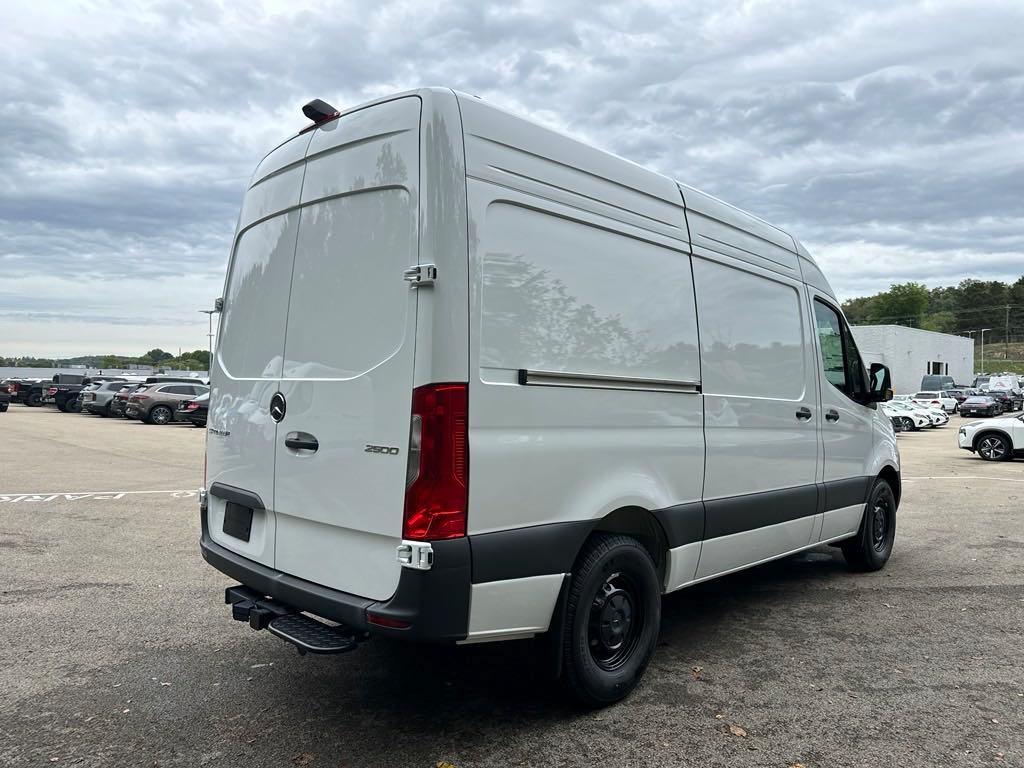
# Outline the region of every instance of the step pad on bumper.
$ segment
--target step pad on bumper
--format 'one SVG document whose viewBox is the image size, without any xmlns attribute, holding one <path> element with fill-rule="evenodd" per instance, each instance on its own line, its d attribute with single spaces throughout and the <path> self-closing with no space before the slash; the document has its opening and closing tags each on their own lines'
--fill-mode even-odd
<svg viewBox="0 0 1024 768">
<path fill-rule="evenodd" d="M 225 602 L 231 606 L 232 617 L 239 621 L 246 622 L 255 630 L 268 629 L 272 634 L 293 644 L 301 653 L 334 654 L 354 650 L 366 636 L 345 625 L 332 626 L 299 612 L 293 607 L 264 596 L 242 585 L 225 589 Z"/>
<path fill-rule="evenodd" d="M 330 626 L 305 615 L 296 613 L 279 616 L 270 621 L 267 628 L 271 633 L 287 641 L 308 652 L 324 654 L 347 652 L 356 649 L 357 639 L 347 627 L 339 626 Z"/>
</svg>

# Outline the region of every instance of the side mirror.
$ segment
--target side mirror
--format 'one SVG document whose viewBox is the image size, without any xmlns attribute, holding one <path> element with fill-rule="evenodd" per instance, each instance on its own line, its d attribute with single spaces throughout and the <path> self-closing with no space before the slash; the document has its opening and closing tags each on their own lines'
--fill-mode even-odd
<svg viewBox="0 0 1024 768">
<path fill-rule="evenodd" d="M 891 400 L 893 396 L 893 392 L 891 386 L 891 375 L 889 369 L 885 365 L 878 363 L 873 363 L 870 367 L 870 373 L 869 377 L 870 383 L 869 402 L 885 402 Z"/>
</svg>

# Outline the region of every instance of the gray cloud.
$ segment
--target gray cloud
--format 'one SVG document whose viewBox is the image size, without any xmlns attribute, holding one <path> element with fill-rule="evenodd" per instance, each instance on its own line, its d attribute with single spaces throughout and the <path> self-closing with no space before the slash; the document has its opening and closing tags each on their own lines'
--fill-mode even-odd
<svg viewBox="0 0 1024 768">
<path fill-rule="evenodd" d="M 218 294 L 240 199 L 251 170 L 269 148 L 305 123 L 297 108 L 314 95 L 343 106 L 416 85 L 450 84 L 707 190 L 789 229 L 814 248 L 842 296 L 878 291 L 897 279 L 950 284 L 966 277 L 1014 279 L 1024 271 L 1023 155 L 1024 73 L 1016 34 L 1024 25 L 1024 5 L 1000 1 L 744 3 L 663 2 L 512 4 L 389 2 L 242 4 L 227 7 L 206 2 L 122 3 L 94 0 L 75 6 L 23 6 L 0 31 L 0 338 L 18 333 L 20 346 L 55 355 L 84 351 L 93 341 L 65 330 L 78 321 L 105 335 L 107 349 L 204 346 L 203 329 L 191 316 Z M 132 325 L 163 334 L 149 343 L 124 331 Z"/>
</svg>

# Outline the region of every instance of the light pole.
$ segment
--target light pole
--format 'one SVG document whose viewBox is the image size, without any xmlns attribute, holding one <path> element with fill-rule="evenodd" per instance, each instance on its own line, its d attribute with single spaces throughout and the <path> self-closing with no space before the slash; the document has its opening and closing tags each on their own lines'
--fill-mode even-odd
<svg viewBox="0 0 1024 768">
<path fill-rule="evenodd" d="M 209 356 L 208 369 L 208 374 L 212 368 L 212 341 L 213 337 L 212 324 L 212 315 L 216 313 L 219 310 L 214 309 L 212 310 L 199 310 L 200 313 L 208 314 L 208 352 Z"/>
<path fill-rule="evenodd" d="M 984 328 L 980 329 L 981 349 L 981 373 L 984 374 L 985 372 L 984 359 L 984 333 L 991 330 L 991 328 Z"/>
</svg>

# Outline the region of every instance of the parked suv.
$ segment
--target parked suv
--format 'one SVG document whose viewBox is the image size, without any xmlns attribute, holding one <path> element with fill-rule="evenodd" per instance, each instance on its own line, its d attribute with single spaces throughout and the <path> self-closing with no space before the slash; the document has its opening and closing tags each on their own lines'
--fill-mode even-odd
<svg viewBox="0 0 1024 768">
<path fill-rule="evenodd" d="M 137 419 L 160 425 L 166 424 L 174 420 L 175 412 L 183 398 L 192 398 L 209 392 L 209 387 L 203 384 L 172 383 L 168 384 L 154 384 L 141 386 L 129 395 L 124 413 L 128 418 Z"/>
<path fill-rule="evenodd" d="M 954 413 L 958 407 L 958 400 L 946 391 L 920 391 L 913 396 L 912 401 L 918 404 L 932 407 L 939 408 L 949 413 Z"/>
<path fill-rule="evenodd" d="M 114 397 L 118 392 L 131 384 L 124 381 L 109 381 L 89 385 L 81 394 L 81 407 L 84 412 L 101 415 L 106 417 L 111 415 L 111 405 Z"/>
</svg>

